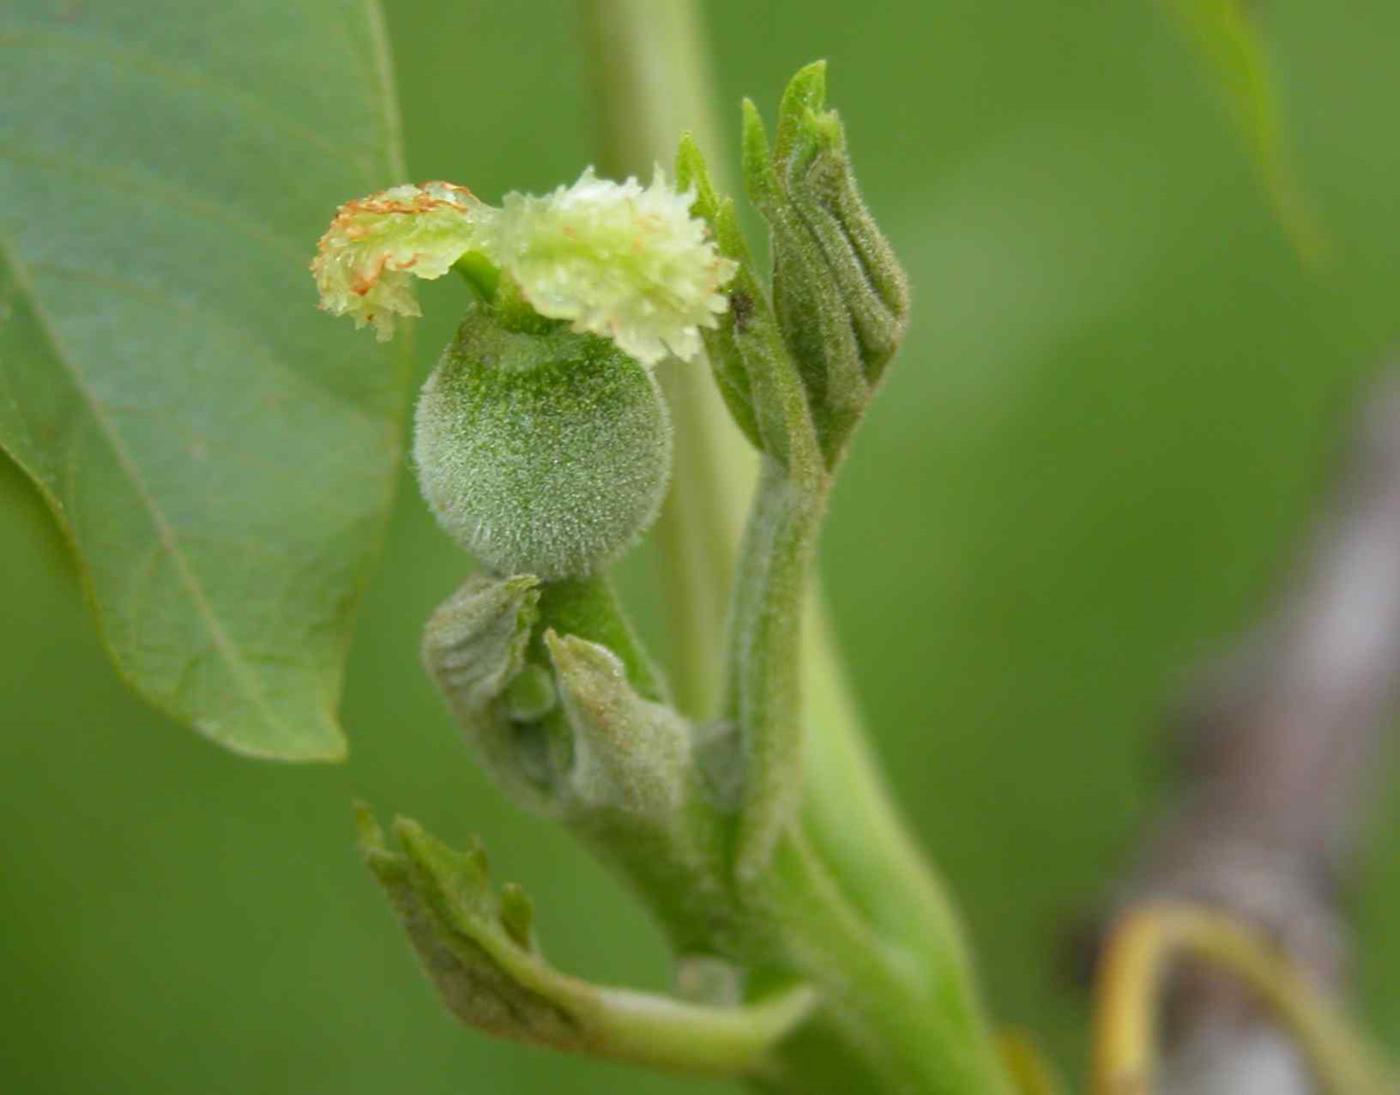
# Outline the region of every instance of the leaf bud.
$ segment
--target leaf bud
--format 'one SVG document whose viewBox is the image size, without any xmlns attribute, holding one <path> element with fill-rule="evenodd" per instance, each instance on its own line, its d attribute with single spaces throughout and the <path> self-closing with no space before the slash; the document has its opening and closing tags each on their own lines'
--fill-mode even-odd
<svg viewBox="0 0 1400 1095">
<path fill-rule="evenodd" d="M 773 304 L 788 349 L 801 370 L 828 462 L 835 462 L 905 334 L 910 309 L 906 275 L 862 199 L 847 150 L 844 128 L 836 112 L 825 109 L 825 64 L 820 61 L 799 71 L 789 84 L 780 107 L 776 138 L 772 148 L 760 116 L 751 102 L 745 101 L 743 144 L 744 175 L 750 196 L 770 225 L 773 247 Z"/>
</svg>

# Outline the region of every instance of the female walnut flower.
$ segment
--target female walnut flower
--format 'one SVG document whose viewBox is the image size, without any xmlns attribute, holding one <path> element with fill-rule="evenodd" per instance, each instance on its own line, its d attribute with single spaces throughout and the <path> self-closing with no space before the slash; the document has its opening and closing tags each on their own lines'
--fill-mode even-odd
<svg viewBox="0 0 1400 1095">
<path fill-rule="evenodd" d="M 429 182 L 420 186 L 402 185 L 342 205 L 319 243 L 312 269 L 320 294 L 322 308 L 332 314 L 353 316 L 357 328 L 372 323 L 381 342 L 392 337 L 395 315 L 420 316 L 410 276 L 434 279 L 446 273 L 463 253 L 472 247 L 485 206 L 465 188 L 442 182 Z"/>
<path fill-rule="evenodd" d="M 500 209 L 482 203 L 463 188 L 441 183 L 398 187 L 343 206 L 322 240 L 313 267 L 325 311 L 354 317 L 358 326 L 373 324 L 381 340 L 391 337 L 395 315 L 419 315 L 409 277 L 438 278 L 467 253 L 478 254 L 514 281 L 526 302 L 542 316 L 570 321 L 573 331 L 606 336 L 625 352 L 650 366 L 669 353 L 688 361 L 700 352 L 699 327 L 713 327 L 728 305 L 721 288 L 733 276 L 737 264 L 719 254 L 702 221 L 689 215 L 693 194 L 676 192 L 658 168 L 648 188 L 630 178 L 622 184 L 596 178 L 590 167 L 574 184 L 542 197 L 508 193 Z"/>
</svg>

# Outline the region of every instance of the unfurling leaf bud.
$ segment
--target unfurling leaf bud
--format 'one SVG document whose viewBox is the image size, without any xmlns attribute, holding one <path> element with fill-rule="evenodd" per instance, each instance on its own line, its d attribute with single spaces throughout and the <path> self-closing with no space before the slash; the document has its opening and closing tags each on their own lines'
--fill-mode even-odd
<svg viewBox="0 0 1400 1095">
<path fill-rule="evenodd" d="M 720 197 L 714 189 L 703 156 L 691 136 L 684 136 L 677 157 L 677 175 L 682 186 L 695 194 L 693 211 L 709 223 L 721 253 L 737 267 L 728 289 L 730 307 L 714 327 L 701 332 L 719 389 L 735 421 L 751 442 L 789 469 L 813 443 L 811 419 L 802 388 L 741 231 L 732 199 Z"/>
<path fill-rule="evenodd" d="M 424 387 L 417 409 L 414 454 L 423 493 L 445 530 L 487 567 L 500 574 L 529 573 L 548 580 L 590 574 L 619 555 L 647 529 L 658 512 L 669 477 L 671 438 L 664 398 L 650 372 L 607 340 L 571 332 L 533 317 L 525 331 L 503 319 L 496 309 L 478 308 L 470 312 Z"/>
<path fill-rule="evenodd" d="M 781 104 L 775 145 L 770 149 L 765 127 L 753 103 L 745 101 L 743 155 L 748 193 L 771 226 L 774 258 L 773 291 L 775 313 L 787 347 L 799 366 L 828 461 L 835 462 L 904 335 L 908 322 L 909 294 L 904 271 L 862 200 L 846 147 L 844 128 L 835 112 L 825 110 L 825 65 L 821 61 L 800 70 L 790 83 Z"/>
</svg>

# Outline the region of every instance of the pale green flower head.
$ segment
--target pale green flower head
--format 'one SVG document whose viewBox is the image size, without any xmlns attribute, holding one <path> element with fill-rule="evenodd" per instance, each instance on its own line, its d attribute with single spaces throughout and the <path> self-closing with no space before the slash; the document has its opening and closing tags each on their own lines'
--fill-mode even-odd
<svg viewBox="0 0 1400 1095">
<path fill-rule="evenodd" d="M 483 221 L 495 212 L 464 188 L 443 182 L 429 182 L 420 186 L 402 185 L 342 205 L 320 242 L 311 268 L 320 293 L 321 308 L 335 315 L 352 315 L 357 328 L 371 323 L 380 342 L 392 337 L 396 316 L 421 316 L 410 278 L 436 279 L 446 273 L 461 255 L 473 247 Z"/>
<path fill-rule="evenodd" d="M 343 206 L 324 237 L 313 266 L 324 310 L 374 325 L 381 340 L 392 335 L 394 315 L 419 315 L 410 277 L 438 278 L 468 251 L 478 253 L 514 280 L 526 302 L 544 317 L 570 321 L 573 331 L 609 337 L 621 350 L 650 366 L 670 353 L 684 360 L 695 359 L 701 348 L 699 328 L 714 327 L 729 303 L 721 288 L 735 274 L 736 263 L 720 255 L 703 221 L 690 215 L 693 194 L 676 192 L 659 169 L 647 188 L 631 177 L 622 183 L 598 179 L 590 167 L 575 184 L 542 197 L 508 193 L 500 210 L 483 204 L 463 188 L 443 183 L 399 187 Z"/>
<path fill-rule="evenodd" d="M 528 303 L 543 316 L 571 321 L 573 330 L 611 338 L 622 350 L 645 364 L 654 364 L 669 353 L 683 360 L 693 360 L 701 349 L 699 327 L 714 327 L 729 303 L 721 290 L 737 269 L 735 263 L 719 254 L 702 220 L 690 216 L 693 194 L 676 192 L 658 167 L 650 186 L 643 188 L 634 177 L 620 183 L 597 178 L 589 167 L 574 184 L 542 197 L 507 194 L 502 211 L 488 230 L 488 255 L 514 277 Z"/>
</svg>

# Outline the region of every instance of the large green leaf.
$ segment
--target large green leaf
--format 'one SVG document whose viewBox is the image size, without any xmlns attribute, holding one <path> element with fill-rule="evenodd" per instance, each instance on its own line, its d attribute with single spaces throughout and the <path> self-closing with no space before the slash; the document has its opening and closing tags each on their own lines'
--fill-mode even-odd
<svg viewBox="0 0 1400 1095">
<path fill-rule="evenodd" d="M 402 179 L 384 30 L 375 0 L 246 0 L 224 5 L 171 0 L 8 0 L 0 10 L 0 66 L 5 74 L 0 114 L 0 443 L 37 482 L 76 549 L 105 639 L 123 675 L 151 702 L 234 751 L 287 759 L 335 758 L 345 750 L 335 713 L 352 614 L 391 496 L 403 402 L 403 373 L 369 340 L 317 313 L 307 265 L 318 234 L 338 202 Z"/>
</svg>

